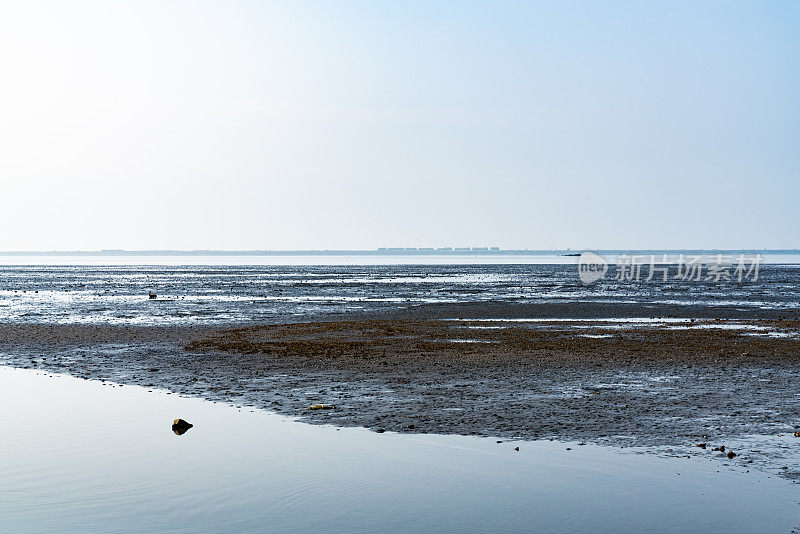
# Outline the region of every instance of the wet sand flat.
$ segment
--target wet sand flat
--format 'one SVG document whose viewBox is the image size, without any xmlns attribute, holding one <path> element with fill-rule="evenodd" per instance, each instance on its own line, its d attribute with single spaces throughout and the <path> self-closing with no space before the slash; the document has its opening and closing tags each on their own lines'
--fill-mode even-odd
<svg viewBox="0 0 800 534">
<path fill-rule="evenodd" d="M 736 464 L 760 466 L 791 478 L 800 477 L 799 440 L 792 435 L 800 429 L 800 342 L 798 322 L 775 310 L 749 319 L 734 309 L 727 318 L 717 309 L 712 317 L 687 318 L 685 313 L 658 313 L 630 321 L 612 321 L 600 314 L 575 319 L 520 313 L 507 318 L 489 306 L 475 318 L 449 309 L 426 315 L 420 310 L 402 311 L 398 316 L 266 325 L 238 328 L 132 327 L 62 325 L 0 325 L 0 345 L 6 362 L 19 367 L 35 367 L 90 378 L 162 388 L 199 397 L 264 408 L 312 422 L 408 433 L 444 433 L 524 439 L 556 439 L 673 448 L 698 453 L 693 444 L 706 441 L 711 446 L 737 446 Z M 331 410 L 307 410 L 313 404 L 333 405 Z M 766 443 L 752 436 L 770 436 Z"/>
</svg>

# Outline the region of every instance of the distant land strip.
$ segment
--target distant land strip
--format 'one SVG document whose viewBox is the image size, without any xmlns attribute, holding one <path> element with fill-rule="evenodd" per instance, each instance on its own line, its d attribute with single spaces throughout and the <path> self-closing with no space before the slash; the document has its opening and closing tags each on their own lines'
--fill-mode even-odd
<svg viewBox="0 0 800 534">
<path fill-rule="evenodd" d="M 504 256 L 541 256 L 546 255 L 577 256 L 584 250 L 589 250 L 602 255 L 626 255 L 719 254 L 727 255 L 734 254 L 758 254 L 767 255 L 800 254 L 800 249 L 635 249 L 501 249 L 497 247 L 451 247 L 429 248 L 388 247 L 369 250 L 190 250 L 134 250 L 108 249 L 89 251 L 0 251 L 0 256 L 405 256 L 463 256 L 467 255 Z"/>
</svg>

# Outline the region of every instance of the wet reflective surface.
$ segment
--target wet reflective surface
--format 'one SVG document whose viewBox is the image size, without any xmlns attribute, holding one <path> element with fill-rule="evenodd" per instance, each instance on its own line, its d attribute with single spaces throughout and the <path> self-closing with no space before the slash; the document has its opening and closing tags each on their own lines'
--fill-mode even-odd
<svg viewBox="0 0 800 534">
<path fill-rule="evenodd" d="M 203 325 L 301 320 L 305 318 L 352 311 L 394 309 L 414 304 L 495 301 L 522 303 L 580 302 L 728 306 L 775 309 L 800 308 L 800 265 L 761 265 L 757 282 L 670 280 L 666 282 L 630 282 L 605 279 L 586 287 L 579 282 L 576 265 L 530 264 L 384 265 L 160 265 L 157 258 L 145 258 L 153 263 L 148 265 L 0 265 L 0 322 L 23 323 L 69 323 L 145 325 Z M 185 262 L 194 258 L 179 258 Z"/>
<path fill-rule="evenodd" d="M 705 459 L 665 458 L 611 448 L 554 442 L 509 442 L 454 436 L 399 435 L 301 424 L 276 415 L 153 391 L 2 367 L 0 371 L 0 530 L 7 532 L 98 532 L 121 531 L 180 532 L 266 531 L 279 532 L 371 532 L 388 529 L 400 532 L 532 532 L 618 532 L 622 530 L 658 532 L 789 532 L 800 520 L 800 486 L 773 476 L 731 468 Z M 189 432 L 177 437 L 168 427 L 179 417 L 195 425 Z"/>
</svg>

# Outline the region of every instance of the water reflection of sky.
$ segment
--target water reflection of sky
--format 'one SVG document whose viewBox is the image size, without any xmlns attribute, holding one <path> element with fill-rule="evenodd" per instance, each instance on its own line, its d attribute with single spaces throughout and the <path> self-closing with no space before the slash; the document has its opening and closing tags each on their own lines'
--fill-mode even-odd
<svg viewBox="0 0 800 534">
<path fill-rule="evenodd" d="M 6 532 L 98 532 L 121 531 L 180 532 L 214 531 L 327 532 L 464 532 L 468 531 L 503 532 L 621 532 L 788 532 L 800 518 L 796 486 L 779 478 L 722 467 L 719 461 L 638 455 L 609 448 L 552 442 L 508 442 L 453 436 L 377 434 L 362 430 L 304 425 L 279 416 L 127 386 L 123 387 L 66 377 L 50 377 L 30 371 L 0 367 L 0 411 L 4 427 L 0 437 L 0 523 Z M 179 416 L 196 425 L 181 437 L 172 433 L 170 423 Z"/>
</svg>

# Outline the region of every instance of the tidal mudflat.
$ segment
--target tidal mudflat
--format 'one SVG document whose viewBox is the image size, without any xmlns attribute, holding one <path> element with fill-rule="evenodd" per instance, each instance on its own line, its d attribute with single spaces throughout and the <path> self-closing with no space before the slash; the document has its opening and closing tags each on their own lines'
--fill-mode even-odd
<svg viewBox="0 0 800 534">
<path fill-rule="evenodd" d="M 141 327 L 101 325 L 0 325 L 1 357 L 8 365 L 46 370 L 81 377 L 149 387 L 301 417 L 306 422 L 412 434 L 452 434 L 532 440 L 571 440 L 626 447 L 647 447 L 658 453 L 702 456 L 713 461 L 757 469 L 797 481 L 800 474 L 800 402 L 800 335 L 797 320 L 769 316 L 753 320 L 664 316 L 631 318 L 487 318 L 485 313 L 478 318 L 421 319 L 417 317 L 315 321 L 236 328 Z M 307 410 L 316 403 L 334 406 L 327 410 Z M 725 445 L 727 453 L 712 452 Z"/>
<path fill-rule="evenodd" d="M 774 532 L 790 532 L 800 517 L 796 486 L 785 479 L 716 463 L 700 457 L 664 458 L 606 447 L 559 441 L 511 441 L 461 436 L 380 434 L 361 429 L 308 425 L 276 414 L 174 395 L 169 392 L 5 367 L 0 368 L 0 412 L 2 416 L 0 486 L 0 529 L 11 532 L 122 532 L 126 531 L 197 532 L 269 531 L 274 532 L 373 532 L 390 527 L 397 532 L 529 531 Z M 181 436 L 171 430 L 171 421 L 180 416 L 195 425 Z"/>
<path fill-rule="evenodd" d="M 705 287 L 700 293 L 644 288 L 619 295 L 616 287 L 582 288 L 554 267 L 440 268 L 414 266 L 366 272 L 363 268 L 324 270 L 225 268 L 123 269 L 27 268 L 8 271 L 10 283 L 0 318 L 0 363 L 23 370 L 6 372 L 6 444 L 10 493 L 4 511 L 10 528 L 29 524 L 38 532 L 63 523 L 73 530 L 115 530 L 127 521 L 155 531 L 194 531 L 200 523 L 212 530 L 365 531 L 396 524 L 400 530 L 452 531 L 477 530 L 614 531 L 624 530 L 788 532 L 797 522 L 796 504 L 800 474 L 800 358 L 800 329 L 796 309 L 797 268 L 773 267 L 755 289 Z M 176 417 L 196 425 L 178 437 L 169 428 Z M 55 378 L 31 374 L 35 371 L 60 374 Z M 147 299 L 152 287 L 158 288 L 158 299 Z M 308 410 L 319 403 L 332 409 Z"/>
</svg>

